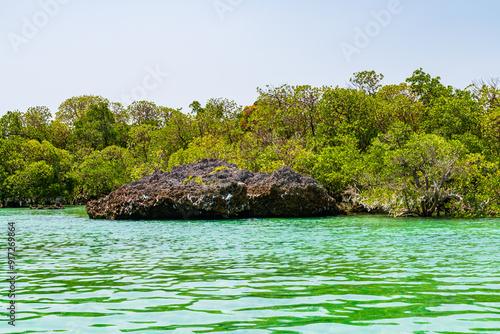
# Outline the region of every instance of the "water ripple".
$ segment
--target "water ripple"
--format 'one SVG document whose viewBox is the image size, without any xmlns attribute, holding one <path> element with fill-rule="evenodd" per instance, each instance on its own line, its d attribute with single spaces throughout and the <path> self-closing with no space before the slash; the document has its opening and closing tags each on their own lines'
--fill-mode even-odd
<svg viewBox="0 0 500 334">
<path fill-rule="evenodd" d="M 498 332 L 500 327 L 500 219 L 450 220 L 392 219 L 374 216 L 341 217 L 318 219 L 254 219 L 235 221 L 144 221 L 124 222 L 88 220 L 82 206 L 60 211 L 39 212 L 20 209 L 0 210 L 0 222 L 17 221 L 18 249 L 18 319 L 14 333 L 115 333 L 134 332 L 211 333 L 220 332 L 243 333 L 450 333 Z M 3 294 L 2 303 L 9 302 Z M 6 328 L 5 318 L 0 326 Z M 5 234 L 0 239 L 5 244 Z"/>
</svg>

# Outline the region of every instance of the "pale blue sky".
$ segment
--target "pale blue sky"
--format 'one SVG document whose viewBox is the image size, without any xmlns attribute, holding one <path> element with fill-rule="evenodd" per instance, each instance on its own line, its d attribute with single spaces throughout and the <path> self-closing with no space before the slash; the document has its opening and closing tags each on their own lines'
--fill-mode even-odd
<svg viewBox="0 0 500 334">
<path fill-rule="evenodd" d="M 0 114 L 17 109 L 24 111 L 30 106 L 46 105 L 55 113 L 59 104 L 69 97 L 86 94 L 101 95 L 111 100 L 129 103 L 133 97 L 149 100 L 161 105 L 189 110 L 188 105 L 195 99 L 204 104 L 210 97 L 227 97 L 242 105 L 252 104 L 257 96 L 256 88 L 279 84 L 344 85 L 354 72 L 373 69 L 385 75 L 384 84 L 403 82 L 416 69 L 421 67 L 433 76 L 442 76 L 443 83 L 463 88 L 475 79 L 500 76 L 499 55 L 500 1 L 363 0 L 343 1 L 330 0 L 302 1 L 266 0 L 135 0 L 0 0 Z M 386 13 L 377 21 L 372 13 Z M 360 31 L 368 36 L 359 37 Z"/>
</svg>

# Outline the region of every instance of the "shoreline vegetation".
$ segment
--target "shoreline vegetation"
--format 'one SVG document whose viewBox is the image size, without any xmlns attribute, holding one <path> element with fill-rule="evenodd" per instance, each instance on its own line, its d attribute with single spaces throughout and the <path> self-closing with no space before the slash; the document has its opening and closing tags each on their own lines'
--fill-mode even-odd
<svg viewBox="0 0 500 334">
<path fill-rule="evenodd" d="M 171 171 L 174 166 L 192 163 L 207 158 L 219 159 L 254 172 L 271 172 L 285 166 L 317 180 L 346 212 L 381 212 L 394 216 L 500 217 L 500 78 L 477 81 L 463 89 L 443 85 L 439 77 L 433 77 L 419 68 L 401 84 L 382 85 L 383 75 L 370 71 L 358 72 L 349 80 L 348 87 L 270 86 L 257 90 L 259 95 L 254 104 L 245 107 L 225 98 L 210 98 L 204 107 L 195 100 L 188 111 L 159 106 L 147 101 L 136 101 L 127 107 L 100 96 L 85 95 L 69 98 L 60 105 L 53 119 L 49 108 L 41 106 L 33 107 L 24 112 L 10 111 L 0 118 L 0 207 L 29 207 L 80 204 L 103 197 L 123 185 L 158 171 Z"/>
</svg>

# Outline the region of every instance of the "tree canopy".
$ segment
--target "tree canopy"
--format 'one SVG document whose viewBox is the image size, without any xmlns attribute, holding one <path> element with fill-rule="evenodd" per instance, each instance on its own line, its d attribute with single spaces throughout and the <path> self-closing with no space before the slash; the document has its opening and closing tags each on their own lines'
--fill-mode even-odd
<svg viewBox="0 0 500 334">
<path fill-rule="evenodd" d="M 36 106 L 23 111 L 15 110 L 5 111 L 0 120 L 0 204 L 6 206 L 62 201 L 68 203 L 80 203 L 103 196 L 124 184 L 155 171 L 168 171 L 178 164 L 189 163 L 205 158 L 219 158 L 254 171 L 270 172 L 284 165 L 316 178 L 346 210 L 382 211 L 397 216 L 405 215 L 432 216 L 443 214 L 458 216 L 500 216 L 500 79 L 490 78 L 475 81 L 463 89 L 444 85 L 439 78 L 417 69 L 403 83 L 383 85 L 384 75 L 371 71 L 355 72 L 346 87 L 295 85 L 268 86 L 257 89 L 257 99 L 244 107 L 226 98 L 211 98 L 204 104 L 194 100 L 188 112 L 147 101 L 135 101 L 126 107 L 100 96 L 88 95 L 76 96 L 63 101 L 53 119 L 48 107 Z"/>
</svg>

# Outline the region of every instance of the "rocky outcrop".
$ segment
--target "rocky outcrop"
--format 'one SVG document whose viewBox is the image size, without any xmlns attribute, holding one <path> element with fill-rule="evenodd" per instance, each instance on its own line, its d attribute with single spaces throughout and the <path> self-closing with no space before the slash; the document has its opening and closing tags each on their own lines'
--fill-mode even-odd
<svg viewBox="0 0 500 334">
<path fill-rule="evenodd" d="M 89 217 L 93 219 L 114 219 L 118 220 L 131 219 L 209 219 L 267 217 L 306 217 L 334 215 L 340 213 L 335 200 L 328 195 L 325 189 L 312 178 L 298 174 L 289 167 L 282 167 L 270 174 L 262 173 L 253 173 L 247 170 L 238 169 L 236 165 L 213 159 L 206 159 L 193 164 L 177 166 L 169 173 L 160 171 L 121 187 L 107 196 L 96 201 L 89 202 L 86 207 Z"/>
</svg>

